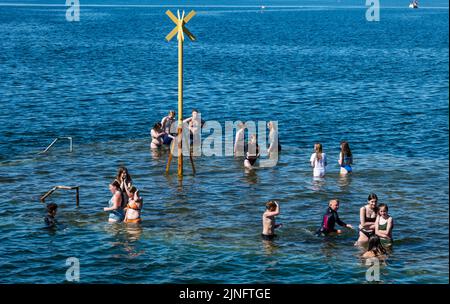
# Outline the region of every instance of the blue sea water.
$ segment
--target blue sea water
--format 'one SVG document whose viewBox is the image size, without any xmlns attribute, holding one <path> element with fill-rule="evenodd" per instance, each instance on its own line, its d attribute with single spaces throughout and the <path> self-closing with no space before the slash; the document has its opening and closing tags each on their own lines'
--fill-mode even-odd
<svg viewBox="0 0 450 304">
<path fill-rule="evenodd" d="M 195 1 L 184 2 L 129 1 L 81 1 L 80 22 L 66 22 L 64 1 L 0 1 L 0 186 L 3 191 L 0 202 L 0 283 L 65 283 L 68 257 L 80 258 L 81 283 L 366 283 L 366 264 L 360 259 L 361 249 L 353 246 L 358 234 L 350 231 L 339 237 L 324 239 L 313 236 L 329 199 L 337 197 L 341 200 L 340 217 L 357 227 L 360 209 L 370 192 L 376 192 L 381 202 L 388 204 L 395 221 L 393 250 L 381 271 L 382 283 L 449 283 L 448 221 L 449 119 L 448 2 L 422 1 L 420 10 L 408 10 L 406 1 L 381 1 L 380 22 L 366 22 L 364 1 Z M 150 126 L 177 105 L 177 45 L 164 39 L 174 26 L 164 13 L 181 5 L 187 10 L 194 8 L 198 14 L 187 25 L 198 41 L 185 44 L 185 112 L 197 107 L 206 121 L 278 120 L 283 150 L 277 167 L 245 172 L 241 161 L 230 157 L 195 157 L 197 174 L 193 177 L 186 158 L 186 175 L 181 183 L 174 173 L 164 176 L 167 153 L 153 155 L 148 147 Z M 144 199 L 143 224 L 139 229 L 109 224 L 104 209 L 110 197 L 108 186 L 120 164 L 127 166 Z M 55 185 L 80 185 L 80 207 L 76 209 L 72 192 L 57 192 L 47 200 L 60 205 L 58 217 L 65 227 L 52 232 L 42 229 L 45 210 L 38 198 Z M 281 207 L 279 237 L 271 244 L 260 239 L 262 213 L 267 199 L 279 199 Z M 323 181 L 314 181 L 308 161 L 315 142 L 321 142 L 329 158 L 328 174 Z M 341 178 L 337 162 L 340 140 L 349 140 L 354 156 L 354 175 Z M 37 155 L 57 136 L 73 136 L 74 152 L 68 152 L 67 142 L 59 142 L 48 153 Z"/>
</svg>

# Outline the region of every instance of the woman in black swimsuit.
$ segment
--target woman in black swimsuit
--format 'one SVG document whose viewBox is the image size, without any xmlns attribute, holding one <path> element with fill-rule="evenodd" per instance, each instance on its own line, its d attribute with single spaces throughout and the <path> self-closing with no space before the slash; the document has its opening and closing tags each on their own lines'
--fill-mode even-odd
<svg viewBox="0 0 450 304">
<path fill-rule="evenodd" d="M 259 157 L 259 147 L 257 143 L 257 138 L 255 134 L 252 134 L 249 141 L 245 159 L 244 162 L 244 166 L 249 169 L 252 169 L 256 161 Z"/>
<path fill-rule="evenodd" d="M 369 241 L 369 239 L 375 232 L 375 223 L 378 211 L 378 196 L 374 193 L 370 193 L 367 200 L 367 205 L 360 208 L 360 214 L 359 237 L 355 245 L 360 245 Z"/>
</svg>

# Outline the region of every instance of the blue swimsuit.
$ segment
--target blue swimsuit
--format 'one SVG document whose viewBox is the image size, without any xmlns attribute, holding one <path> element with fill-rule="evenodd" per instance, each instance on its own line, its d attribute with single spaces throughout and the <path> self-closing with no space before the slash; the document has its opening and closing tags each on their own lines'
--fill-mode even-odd
<svg viewBox="0 0 450 304">
<path fill-rule="evenodd" d="M 109 218 L 119 222 L 122 221 L 123 221 L 124 217 L 123 209 L 119 208 L 121 209 L 118 209 L 110 211 Z M 109 206 L 110 208 L 114 206 L 113 199 L 112 197 L 109 202 Z"/>
<path fill-rule="evenodd" d="M 352 157 L 345 156 L 344 159 L 343 164 L 340 166 L 348 171 L 346 172 L 352 172 L 352 169 L 351 165 L 352 161 Z"/>
</svg>

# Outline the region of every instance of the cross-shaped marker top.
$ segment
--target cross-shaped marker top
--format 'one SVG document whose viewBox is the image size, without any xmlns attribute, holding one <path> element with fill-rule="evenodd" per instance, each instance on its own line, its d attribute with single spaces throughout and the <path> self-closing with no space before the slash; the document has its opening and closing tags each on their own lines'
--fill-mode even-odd
<svg viewBox="0 0 450 304">
<path fill-rule="evenodd" d="M 195 37 L 185 26 L 196 13 L 192 10 L 185 18 L 185 13 L 183 10 L 181 15 L 180 17 L 180 12 L 181 11 L 177 10 L 177 18 L 170 10 L 166 10 L 166 14 L 176 25 L 176 27 L 166 36 L 166 40 L 169 41 L 177 34 L 177 39 L 180 40 L 184 41 L 184 33 L 188 36 L 190 40 L 195 41 L 196 39 Z"/>
</svg>

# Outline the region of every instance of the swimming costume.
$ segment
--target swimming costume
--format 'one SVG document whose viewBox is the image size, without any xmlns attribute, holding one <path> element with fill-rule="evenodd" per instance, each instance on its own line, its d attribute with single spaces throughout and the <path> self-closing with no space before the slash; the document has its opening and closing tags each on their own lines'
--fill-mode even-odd
<svg viewBox="0 0 450 304">
<path fill-rule="evenodd" d="M 123 209 L 118 209 L 110 211 L 109 218 L 110 219 L 112 219 L 116 221 L 123 221 L 124 218 Z M 113 207 L 114 203 L 112 197 L 109 202 L 109 206 L 110 208 Z"/>
<path fill-rule="evenodd" d="M 383 230 L 383 231 L 387 230 L 387 226 L 388 220 L 385 220 L 385 223 L 383 224 L 380 223 L 383 218 L 380 218 L 380 220 L 378 224 L 378 230 Z"/>
<path fill-rule="evenodd" d="M 259 146 L 260 145 L 256 144 L 256 152 L 255 154 L 251 154 L 248 152 L 246 153 L 246 157 L 245 159 L 249 161 L 249 163 L 253 166 L 255 164 L 258 157 L 259 151 Z"/>
<path fill-rule="evenodd" d="M 261 235 L 264 241 L 265 240 L 270 241 L 274 239 L 276 236 L 275 234 L 270 235 L 262 234 Z"/>
<path fill-rule="evenodd" d="M 367 208 L 365 205 L 364 210 L 365 208 L 365 213 L 364 218 L 365 216 L 365 222 L 375 222 L 376 220 L 376 216 L 373 218 L 367 217 Z M 375 213 L 376 215 L 376 211 L 374 211 Z"/>
<path fill-rule="evenodd" d="M 127 223 L 140 223 L 142 222 L 141 218 L 136 218 L 138 219 L 125 219 L 124 222 Z"/>
<path fill-rule="evenodd" d="M 369 238 L 375 234 L 374 230 L 369 230 L 362 228 L 361 227 L 360 232 L 361 232 L 366 236 Z"/>
<path fill-rule="evenodd" d="M 328 207 L 327 211 L 326 212 L 323 217 L 322 225 L 319 229 L 316 234 L 325 234 L 325 235 L 332 232 L 337 232 L 336 228 L 335 230 L 335 225 L 336 223 L 341 226 L 347 226 L 345 225 L 347 224 L 340 220 L 340 219 L 337 212 Z"/>
<path fill-rule="evenodd" d="M 351 166 L 352 160 L 352 156 L 345 156 L 343 160 L 343 164 L 340 166 L 345 169 L 349 172 L 352 172 L 352 168 Z"/>
<path fill-rule="evenodd" d="M 172 137 L 171 137 L 167 134 L 166 133 L 163 137 L 163 144 L 166 145 L 170 145 L 173 139 Z"/>
</svg>

